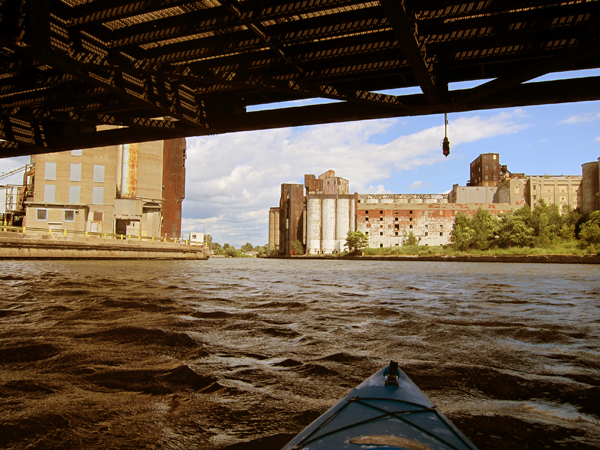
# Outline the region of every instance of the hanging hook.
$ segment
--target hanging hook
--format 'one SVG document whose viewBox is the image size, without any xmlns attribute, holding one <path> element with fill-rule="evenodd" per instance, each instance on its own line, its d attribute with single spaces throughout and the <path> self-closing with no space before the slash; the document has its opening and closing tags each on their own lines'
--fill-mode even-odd
<svg viewBox="0 0 600 450">
<path fill-rule="evenodd" d="M 445 136 L 441 143 L 441 145 L 443 150 L 443 154 L 447 157 L 450 153 L 450 143 L 447 136 L 447 128 L 448 124 L 447 113 L 444 114 L 445 130 Z"/>
</svg>

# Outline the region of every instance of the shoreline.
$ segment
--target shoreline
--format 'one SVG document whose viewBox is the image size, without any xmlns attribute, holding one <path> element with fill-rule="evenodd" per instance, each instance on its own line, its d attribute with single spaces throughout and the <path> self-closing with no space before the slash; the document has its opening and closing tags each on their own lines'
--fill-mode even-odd
<svg viewBox="0 0 600 450">
<path fill-rule="evenodd" d="M 195 246 L 187 246 L 175 243 L 151 242 L 132 240 L 105 240 L 97 237 L 64 239 L 58 236 L 54 239 L 47 236 L 14 236 L 14 234 L 0 233 L 0 260 L 48 260 L 55 259 L 70 260 L 101 259 L 105 260 L 118 259 L 124 260 L 133 259 L 160 259 L 207 260 L 210 256 L 210 252 L 207 247 Z"/>
<path fill-rule="evenodd" d="M 368 261 L 424 261 L 447 262 L 478 262 L 501 263 L 534 263 L 571 264 L 600 264 L 600 255 L 585 255 L 581 256 L 575 255 L 455 255 L 369 255 L 363 256 L 347 255 L 343 256 L 327 255 L 321 256 L 269 256 L 264 258 L 276 259 L 313 260 L 345 260 Z"/>
</svg>

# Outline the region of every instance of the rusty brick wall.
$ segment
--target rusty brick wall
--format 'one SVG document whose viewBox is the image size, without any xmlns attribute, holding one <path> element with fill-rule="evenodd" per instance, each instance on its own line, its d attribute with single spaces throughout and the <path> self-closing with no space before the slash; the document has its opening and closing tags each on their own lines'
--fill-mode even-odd
<svg viewBox="0 0 600 450">
<path fill-rule="evenodd" d="M 164 202 L 162 206 L 162 215 L 163 221 L 161 231 L 161 236 L 170 238 L 175 237 L 179 238 L 181 234 L 182 202 L 185 197 L 185 157 L 186 143 L 184 138 L 179 139 L 165 140 L 163 151 L 163 196 Z"/>
<path fill-rule="evenodd" d="M 295 240 L 304 241 L 304 193 L 302 184 L 282 184 L 279 211 L 280 249 L 280 253 L 287 255 L 293 254 L 293 248 L 292 244 Z"/>
<path fill-rule="evenodd" d="M 357 221 L 357 230 L 369 234 L 369 246 L 373 248 L 401 246 L 405 236 L 412 232 L 419 241 L 419 245 L 441 245 L 450 243 L 451 232 L 455 217 L 459 211 L 472 217 L 480 207 L 495 215 L 520 207 L 523 204 L 468 203 L 434 203 L 432 199 L 425 199 L 432 203 L 397 203 L 401 200 L 418 201 L 423 199 L 409 199 L 393 198 L 401 196 L 376 196 L 382 198 L 367 198 L 374 196 L 360 195 L 359 193 L 356 213 Z M 391 203 L 382 203 L 391 200 L 397 202 Z"/>
</svg>

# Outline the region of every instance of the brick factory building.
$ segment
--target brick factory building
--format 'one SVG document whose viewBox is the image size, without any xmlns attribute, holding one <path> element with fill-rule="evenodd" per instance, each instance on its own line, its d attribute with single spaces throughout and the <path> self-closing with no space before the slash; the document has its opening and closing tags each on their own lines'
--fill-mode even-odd
<svg viewBox="0 0 600 450">
<path fill-rule="evenodd" d="M 480 208 L 496 215 L 528 205 L 533 208 L 543 198 L 547 204 L 558 204 L 563 211 L 565 207 L 578 208 L 586 214 L 599 209 L 597 193 L 600 189 L 600 161 L 583 164 L 583 176 L 526 176 L 520 173 L 511 173 L 500 163 L 498 154 L 489 153 L 480 155 L 470 166 L 471 178 L 466 186 L 454 185 L 452 190 L 447 194 L 349 194 L 349 181 L 335 176 L 333 169 L 317 177 L 305 174 L 305 195 L 301 197 L 301 185 L 282 185 L 282 196 L 279 208 L 271 208 L 269 218 L 269 251 L 283 255 L 294 255 L 291 244 L 296 239 L 305 246 L 307 254 L 333 254 L 347 250 L 344 245 L 348 231 L 361 231 L 369 236 L 369 246 L 373 248 L 401 246 L 404 240 L 412 232 L 421 245 L 443 245 L 451 242 L 451 232 L 457 212 L 473 216 Z"/>
<path fill-rule="evenodd" d="M 185 138 L 171 140 L 121 145 L 36 155 L 30 157 L 34 168 L 31 193 L 25 202 L 25 223 L 28 227 L 156 237 L 181 237 L 181 203 L 185 194 Z"/>
</svg>

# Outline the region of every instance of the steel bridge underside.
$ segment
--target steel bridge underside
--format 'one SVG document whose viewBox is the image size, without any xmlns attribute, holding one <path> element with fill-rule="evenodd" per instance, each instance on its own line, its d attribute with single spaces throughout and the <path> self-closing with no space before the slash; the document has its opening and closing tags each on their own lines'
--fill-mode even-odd
<svg viewBox="0 0 600 450">
<path fill-rule="evenodd" d="M 162 139 L 337 122 L 594 100 L 600 100 L 600 77 L 528 82 L 548 73 L 600 68 L 600 0 L 553 1 L 549 0 L 223 0 L 0 0 L 0 157 L 6 157 Z M 320 98 L 334 102 L 249 112 L 262 105 Z M 468 89 L 448 90 L 448 84 L 474 81 Z M 419 94 L 402 95 L 393 89 L 411 88 Z"/>
</svg>

